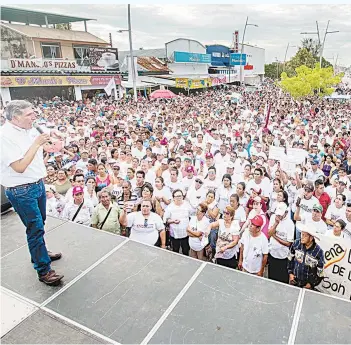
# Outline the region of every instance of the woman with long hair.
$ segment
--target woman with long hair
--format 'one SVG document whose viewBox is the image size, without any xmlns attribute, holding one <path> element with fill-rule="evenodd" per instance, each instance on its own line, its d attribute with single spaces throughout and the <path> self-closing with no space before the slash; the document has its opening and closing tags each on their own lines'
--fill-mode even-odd
<svg viewBox="0 0 351 345">
<path fill-rule="evenodd" d="M 97 165 L 97 169 L 96 182 L 98 191 L 102 190 L 103 188 L 108 187 L 111 183 L 110 175 L 107 172 L 106 168 L 104 164 L 101 163 Z"/>
<path fill-rule="evenodd" d="M 99 201 L 96 192 L 96 182 L 94 177 L 88 177 L 85 182 L 87 192 L 85 193 L 85 197 L 89 199 L 92 203 L 94 207 L 99 203 Z"/>
<path fill-rule="evenodd" d="M 46 166 L 47 175 L 44 180 L 44 183 L 47 184 L 52 185 L 57 179 L 57 175 L 56 170 L 54 165 L 50 164 Z"/>
<path fill-rule="evenodd" d="M 277 196 L 279 192 L 283 190 L 283 186 L 281 180 L 277 178 L 276 177 L 273 181 L 273 187 L 271 192 L 269 195 L 269 208 L 268 213 L 270 214 L 274 213 L 277 205 Z"/>
<path fill-rule="evenodd" d="M 236 187 L 236 194 L 238 195 L 239 199 L 239 204 L 245 208 L 247 203 L 249 198 L 246 192 L 246 184 L 243 182 L 239 182 Z"/>
<path fill-rule="evenodd" d="M 244 207 L 240 205 L 239 201 L 239 197 L 238 194 L 232 194 L 230 197 L 230 205 L 234 210 L 235 212 L 234 217 L 234 221 L 236 221 L 240 228 L 243 226 L 246 221 L 246 213 Z"/>
<path fill-rule="evenodd" d="M 156 197 L 153 196 L 154 190 L 153 186 L 149 183 L 147 182 L 142 186 L 141 191 L 141 197 L 138 203 L 135 207 L 135 211 L 141 211 L 141 204 L 143 200 L 150 200 L 152 206 L 151 211 L 158 214 L 161 218 L 163 215 L 165 213 Z"/>
<path fill-rule="evenodd" d="M 216 192 L 216 202 L 217 202 L 220 213 L 222 215 L 225 208 L 225 207 L 229 205 L 230 201 L 230 197 L 235 191 L 233 187 L 232 186 L 232 177 L 228 174 L 224 174 L 222 179 L 222 183 Z"/>
<path fill-rule="evenodd" d="M 345 203 L 346 201 L 346 196 L 343 194 L 337 194 L 335 199 L 334 201 L 328 208 L 325 215 L 326 223 L 328 226 L 328 230 L 332 230 L 334 225 L 336 221 L 337 220 L 342 218 L 346 211 Z"/>
</svg>

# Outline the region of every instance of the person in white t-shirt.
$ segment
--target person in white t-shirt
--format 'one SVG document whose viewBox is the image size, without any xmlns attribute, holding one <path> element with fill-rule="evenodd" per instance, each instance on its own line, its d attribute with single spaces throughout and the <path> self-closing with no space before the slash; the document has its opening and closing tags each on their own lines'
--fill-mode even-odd
<svg viewBox="0 0 351 345">
<path fill-rule="evenodd" d="M 196 215 L 191 217 L 187 230 L 187 233 L 189 237 L 189 244 L 190 248 L 189 255 L 194 258 L 201 260 L 205 260 L 204 248 L 208 243 L 208 236 L 205 236 L 207 228 L 209 224 L 209 219 L 205 216 L 208 209 L 207 205 L 204 203 L 200 203 L 196 209 Z"/>
<path fill-rule="evenodd" d="M 271 279 L 282 282 L 287 283 L 289 282 L 289 277 L 287 268 L 289 249 L 294 240 L 294 224 L 289 215 L 289 208 L 284 202 L 280 202 L 277 206 L 275 212 L 276 213 L 271 216 L 268 233 L 269 237 L 268 277 Z"/>
<path fill-rule="evenodd" d="M 345 195 L 341 194 L 337 194 L 336 198 L 335 198 L 334 202 L 332 202 L 331 206 L 330 204 L 325 215 L 326 222 L 328 226 L 328 230 L 332 230 L 336 220 L 340 219 L 345 213 L 345 203 L 346 199 Z"/>
<path fill-rule="evenodd" d="M 127 226 L 131 228 L 130 233 L 130 238 L 145 244 L 156 245 L 159 241 L 161 248 L 166 248 L 166 238 L 165 227 L 163 223 L 162 219 L 158 214 L 151 212 L 152 205 L 150 200 L 143 200 L 141 204 L 141 211 L 137 212 L 133 212 L 127 215 Z"/>
<path fill-rule="evenodd" d="M 241 269 L 246 272 L 257 275 L 262 277 L 268 258 L 268 241 L 266 236 L 261 232 L 261 228 L 263 224 L 263 220 L 261 216 L 258 215 L 251 220 L 249 231 L 245 231 L 240 241 L 241 245 L 240 250 L 240 257 L 238 265 L 239 269 Z"/>
<path fill-rule="evenodd" d="M 346 225 L 347 225 L 345 221 L 341 219 L 338 219 L 334 224 L 333 229 L 328 231 L 326 235 L 327 236 L 336 239 L 340 239 L 340 238 L 344 239 L 350 243 L 351 245 L 351 237 L 349 232 L 347 231 L 345 231 Z"/>
</svg>

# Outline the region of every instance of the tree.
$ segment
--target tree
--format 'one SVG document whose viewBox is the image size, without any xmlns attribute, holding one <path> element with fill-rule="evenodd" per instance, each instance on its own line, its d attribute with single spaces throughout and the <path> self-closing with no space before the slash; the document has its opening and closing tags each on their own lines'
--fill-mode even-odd
<svg viewBox="0 0 351 345">
<path fill-rule="evenodd" d="M 315 62 L 319 62 L 320 60 L 321 45 L 318 40 L 314 40 L 311 38 L 304 38 L 301 42 L 302 44 L 302 48 L 304 48 L 308 50 L 311 53 L 315 60 Z M 322 67 L 332 67 L 332 64 L 323 57 L 322 58 Z"/>
<path fill-rule="evenodd" d="M 321 45 L 318 40 L 314 40 L 311 38 L 305 38 L 301 40 L 302 47 L 300 48 L 304 48 L 308 50 L 315 58 L 319 56 L 320 55 Z"/>
<path fill-rule="evenodd" d="M 296 75 L 291 77 L 288 76 L 286 72 L 282 72 L 281 79 L 279 83 L 283 90 L 289 93 L 294 99 L 300 99 L 309 96 L 318 95 L 321 97 L 329 95 L 334 91 L 334 87 L 342 81 L 343 73 L 334 76 L 333 67 L 321 68 L 318 62 L 313 68 L 303 65 L 295 69 Z"/>
<path fill-rule="evenodd" d="M 277 78 L 277 65 L 276 63 L 272 63 L 270 64 L 265 64 L 265 77 L 272 79 L 274 79 L 273 80 Z"/>
<path fill-rule="evenodd" d="M 286 63 L 285 71 L 289 77 L 296 75 L 295 69 L 299 67 L 304 65 L 310 68 L 313 68 L 316 62 L 316 61 L 313 55 L 305 48 L 299 48 L 299 49 L 295 56 L 291 58 L 291 60 Z"/>
<path fill-rule="evenodd" d="M 64 23 L 60 24 L 56 24 L 55 27 L 56 29 L 63 30 L 72 30 L 72 24 L 70 23 Z"/>
</svg>

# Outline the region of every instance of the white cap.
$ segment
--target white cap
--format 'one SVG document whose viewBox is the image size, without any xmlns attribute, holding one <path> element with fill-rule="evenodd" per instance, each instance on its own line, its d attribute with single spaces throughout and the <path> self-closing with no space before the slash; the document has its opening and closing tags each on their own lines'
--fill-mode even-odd
<svg viewBox="0 0 351 345">
<path fill-rule="evenodd" d="M 288 208 L 288 206 L 283 202 L 279 202 L 276 208 L 275 213 L 276 215 L 280 216 L 284 215 Z"/>
</svg>

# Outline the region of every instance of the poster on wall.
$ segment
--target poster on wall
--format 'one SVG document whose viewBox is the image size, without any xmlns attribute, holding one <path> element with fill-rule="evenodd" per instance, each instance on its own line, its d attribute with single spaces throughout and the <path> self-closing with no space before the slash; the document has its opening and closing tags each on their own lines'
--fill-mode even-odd
<svg viewBox="0 0 351 345">
<path fill-rule="evenodd" d="M 89 57 L 90 67 L 92 71 L 119 71 L 118 50 L 117 48 L 109 48 L 93 47 L 89 47 Z"/>
</svg>

